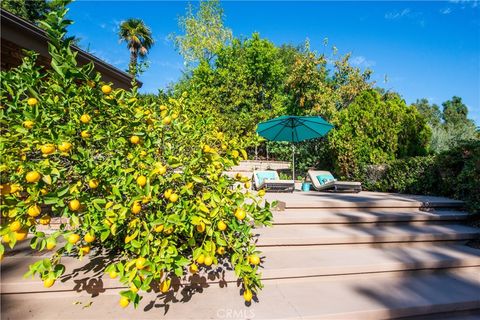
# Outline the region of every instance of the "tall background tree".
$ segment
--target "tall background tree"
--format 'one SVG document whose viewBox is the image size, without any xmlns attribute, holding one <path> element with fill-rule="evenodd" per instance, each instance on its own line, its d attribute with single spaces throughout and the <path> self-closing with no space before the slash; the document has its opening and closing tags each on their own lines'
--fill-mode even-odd
<svg viewBox="0 0 480 320">
<path fill-rule="evenodd" d="M 427 120 L 432 130 L 431 149 L 432 153 L 439 153 L 455 147 L 461 142 L 467 140 L 474 140 L 479 139 L 479 133 L 473 121 L 468 118 L 468 109 L 460 97 L 455 96 L 441 104 L 443 108 L 441 111 L 439 106 L 435 104 L 430 104 L 427 99 L 419 99 L 413 104 L 417 109 Z"/>
<path fill-rule="evenodd" d="M 151 30 L 145 24 L 142 20 L 133 18 L 127 20 L 122 22 L 120 26 L 119 35 L 120 40 L 126 42 L 130 53 L 130 60 L 128 72 L 133 76 L 137 76 L 141 69 L 138 64 L 138 58 L 143 59 L 147 56 L 148 52 L 154 43 Z"/>
<path fill-rule="evenodd" d="M 187 9 L 187 14 L 179 19 L 179 27 L 185 33 L 182 35 L 171 34 L 170 36 L 173 40 L 177 49 L 184 58 L 186 63 L 190 64 L 204 60 L 210 62 L 216 54 L 228 41 L 232 40 L 232 31 L 224 26 L 224 16 L 223 11 L 218 0 L 213 0 L 209 1 L 201 1 L 198 11 L 195 15 L 190 4 Z"/>
</svg>

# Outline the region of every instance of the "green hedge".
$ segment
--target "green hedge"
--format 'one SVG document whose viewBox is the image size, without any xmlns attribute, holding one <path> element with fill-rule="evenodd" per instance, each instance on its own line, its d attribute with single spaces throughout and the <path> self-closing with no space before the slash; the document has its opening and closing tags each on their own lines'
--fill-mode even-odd
<svg viewBox="0 0 480 320">
<path fill-rule="evenodd" d="M 393 161 L 385 165 L 369 165 L 361 166 L 355 174 L 355 179 L 362 181 L 365 189 L 372 191 L 394 192 L 414 194 L 435 195 L 445 196 L 466 201 L 467 210 L 473 213 L 480 213 L 480 141 L 476 140 L 461 143 L 457 146 L 436 156 L 415 157 Z"/>
</svg>

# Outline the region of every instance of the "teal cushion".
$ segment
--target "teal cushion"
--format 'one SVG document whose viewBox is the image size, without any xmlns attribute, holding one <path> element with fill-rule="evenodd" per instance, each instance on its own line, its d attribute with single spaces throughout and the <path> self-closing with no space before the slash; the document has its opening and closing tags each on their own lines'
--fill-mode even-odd
<svg viewBox="0 0 480 320">
<path fill-rule="evenodd" d="M 266 171 L 264 172 L 260 172 L 256 173 L 257 179 L 260 186 L 265 180 L 273 180 L 277 179 L 277 175 L 275 171 Z"/>
<path fill-rule="evenodd" d="M 335 179 L 332 174 L 320 174 L 322 175 L 318 175 L 317 178 L 320 184 L 320 185 L 324 185 L 326 183 L 330 181 L 334 181 Z"/>
</svg>

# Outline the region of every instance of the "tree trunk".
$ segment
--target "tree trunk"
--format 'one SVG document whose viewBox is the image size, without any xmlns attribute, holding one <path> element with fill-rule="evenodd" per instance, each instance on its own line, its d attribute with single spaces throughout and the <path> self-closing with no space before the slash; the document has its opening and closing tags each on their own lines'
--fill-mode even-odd
<svg viewBox="0 0 480 320">
<path fill-rule="evenodd" d="M 129 73 L 135 78 L 137 73 L 137 69 L 136 71 L 137 65 L 137 53 L 138 52 L 134 51 L 132 52 L 131 52 L 129 68 Z"/>
</svg>

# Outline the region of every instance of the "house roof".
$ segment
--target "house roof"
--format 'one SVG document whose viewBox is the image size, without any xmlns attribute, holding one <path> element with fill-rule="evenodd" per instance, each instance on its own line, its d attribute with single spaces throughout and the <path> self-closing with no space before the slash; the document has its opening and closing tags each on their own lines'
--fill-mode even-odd
<svg viewBox="0 0 480 320">
<path fill-rule="evenodd" d="M 41 56 L 50 57 L 48 50 L 48 38 L 44 30 L 34 24 L 1 8 L 1 39 L 9 41 L 22 48 L 38 52 Z M 94 62 L 95 70 L 102 74 L 102 80 L 106 82 L 112 82 L 117 86 L 126 89 L 131 87 L 132 76 L 91 54 L 83 50 L 76 46 L 71 47 L 78 52 L 77 57 L 78 64 L 85 64 L 91 61 Z M 138 85 L 141 86 L 143 84 L 137 80 Z"/>
</svg>

